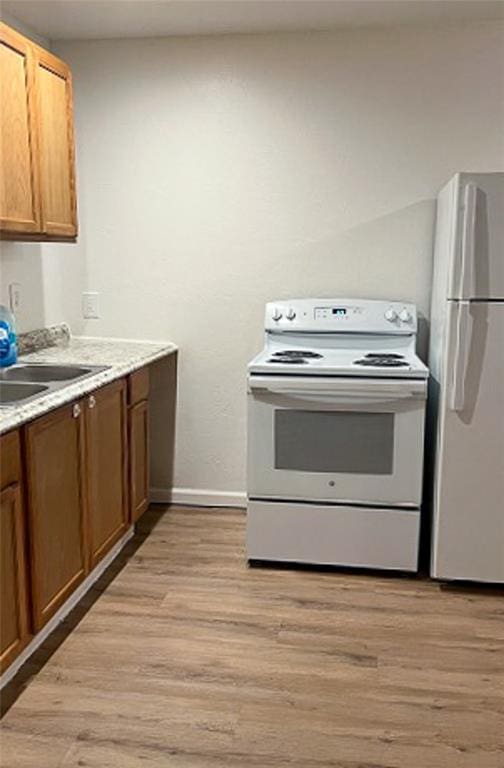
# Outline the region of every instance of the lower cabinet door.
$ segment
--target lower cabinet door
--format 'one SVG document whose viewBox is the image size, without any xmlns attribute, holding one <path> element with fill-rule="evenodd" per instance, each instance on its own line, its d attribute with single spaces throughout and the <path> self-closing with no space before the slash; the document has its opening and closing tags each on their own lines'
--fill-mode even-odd
<svg viewBox="0 0 504 768">
<path fill-rule="evenodd" d="M 87 446 L 89 521 L 90 541 L 90 566 L 92 569 L 120 537 L 124 534 L 128 527 L 127 456 L 127 423 L 126 382 L 122 380 L 103 387 L 86 399 L 86 438 Z"/>
<path fill-rule="evenodd" d="M 29 635 L 24 527 L 20 483 L 14 483 L 0 492 L 0 526 L 1 530 L 0 551 L 1 594 L 0 629 L 0 673 L 6 669 L 27 643 Z"/>
<path fill-rule="evenodd" d="M 66 600 L 86 575 L 85 488 L 85 472 L 83 406 L 81 402 L 62 407 L 26 426 L 26 451 L 28 491 L 28 519 L 31 563 L 32 603 L 34 627 L 39 630 Z"/>
<path fill-rule="evenodd" d="M 131 519 L 135 523 L 147 509 L 149 504 L 149 463 L 148 440 L 148 401 L 145 400 L 136 404 L 130 408 L 129 417 L 130 474 L 130 491 Z"/>
</svg>

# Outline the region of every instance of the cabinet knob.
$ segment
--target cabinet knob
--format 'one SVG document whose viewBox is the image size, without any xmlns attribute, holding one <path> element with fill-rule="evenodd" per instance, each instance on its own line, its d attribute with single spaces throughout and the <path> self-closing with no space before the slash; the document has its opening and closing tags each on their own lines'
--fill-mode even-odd
<svg viewBox="0 0 504 768">
<path fill-rule="evenodd" d="M 88 402 L 90 410 L 96 406 L 96 399 L 94 395 L 91 395 L 89 398 Z"/>
<path fill-rule="evenodd" d="M 72 412 L 73 418 L 77 418 L 80 416 L 81 412 L 81 407 L 79 403 L 73 405 L 73 409 Z"/>
</svg>

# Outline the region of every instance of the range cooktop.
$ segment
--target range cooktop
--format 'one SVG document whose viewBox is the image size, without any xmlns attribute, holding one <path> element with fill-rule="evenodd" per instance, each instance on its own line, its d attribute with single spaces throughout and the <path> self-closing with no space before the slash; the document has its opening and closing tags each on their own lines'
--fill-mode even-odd
<svg viewBox="0 0 504 768">
<path fill-rule="evenodd" d="M 307 376 L 332 376 L 417 378 L 426 379 L 429 371 L 416 354 L 416 336 L 417 324 L 416 309 L 413 304 L 372 300 L 332 299 L 302 299 L 268 304 L 266 308 L 264 349 L 248 366 L 249 373 Z"/>
</svg>

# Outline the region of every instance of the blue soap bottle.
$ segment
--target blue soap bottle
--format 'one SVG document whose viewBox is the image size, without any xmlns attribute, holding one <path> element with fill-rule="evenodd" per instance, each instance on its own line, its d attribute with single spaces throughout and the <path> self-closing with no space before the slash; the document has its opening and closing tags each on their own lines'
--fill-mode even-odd
<svg viewBox="0 0 504 768">
<path fill-rule="evenodd" d="M 14 317 L 7 307 L 0 305 L 0 367 L 6 367 L 17 363 L 17 342 Z"/>
</svg>

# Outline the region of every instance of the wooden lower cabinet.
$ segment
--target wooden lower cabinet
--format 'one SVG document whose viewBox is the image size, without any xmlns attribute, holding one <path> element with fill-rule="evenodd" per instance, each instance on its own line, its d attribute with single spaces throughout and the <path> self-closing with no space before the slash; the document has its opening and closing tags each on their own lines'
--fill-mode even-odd
<svg viewBox="0 0 504 768">
<path fill-rule="evenodd" d="M 38 633 L 106 554 L 148 507 L 149 472 L 148 465 L 148 369 L 141 369 L 128 378 L 113 382 L 77 401 L 58 409 L 0 437 L 0 529 L 1 580 L 0 673 L 7 668 L 32 637 L 31 630 Z"/>
<path fill-rule="evenodd" d="M 132 522 L 136 522 L 147 509 L 149 505 L 149 460 L 148 437 L 148 420 L 149 416 L 148 401 L 144 400 L 131 406 L 129 413 L 129 440 L 130 462 L 130 480 L 131 498 L 130 505 Z"/>
<path fill-rule="evenodd" d="M 128 528 L 127 443 L 127 417 L 126 384 L 125 379 L 108 385 L 89 396 L 86 400 L 85 410 L 86 418 L 86 439 L 90 560 L 91 570 Z"/>
<path fill-rule="evenodd" d="M 0 437 L 1 480 L 0 485 L 0 581 L 1 596 L 0 605 L 0 672 L 4 671 L 12 662 L 25 646 L 30 638 L 27 585 L 26 547 L 23 500 L 21 480 L 20 438 L 18 430 Z"/>
<path fill-rule="evenodd" d="M 86 490 L 85 473 L 83 401 L 81 401 L 58 409 L 28 425 L 25 432 L 26 440 L 27 486 L 33 621 L 35 630 L 39 630 L 65 601 L 84 578 L 87 571 Z"/>
<path fill-rule="evenodd" d="M 128 393 L 129 415 L 128 423 L 129 431 L 129 472 L 130 494 L 130 517 L 132 523 L 136 522 L 147 509 L 149 505 L 149 411 L 148 402 L 150 383 L 149 367 L 143 367 L 130 375 L 128 379 Z"/>
</svg>

